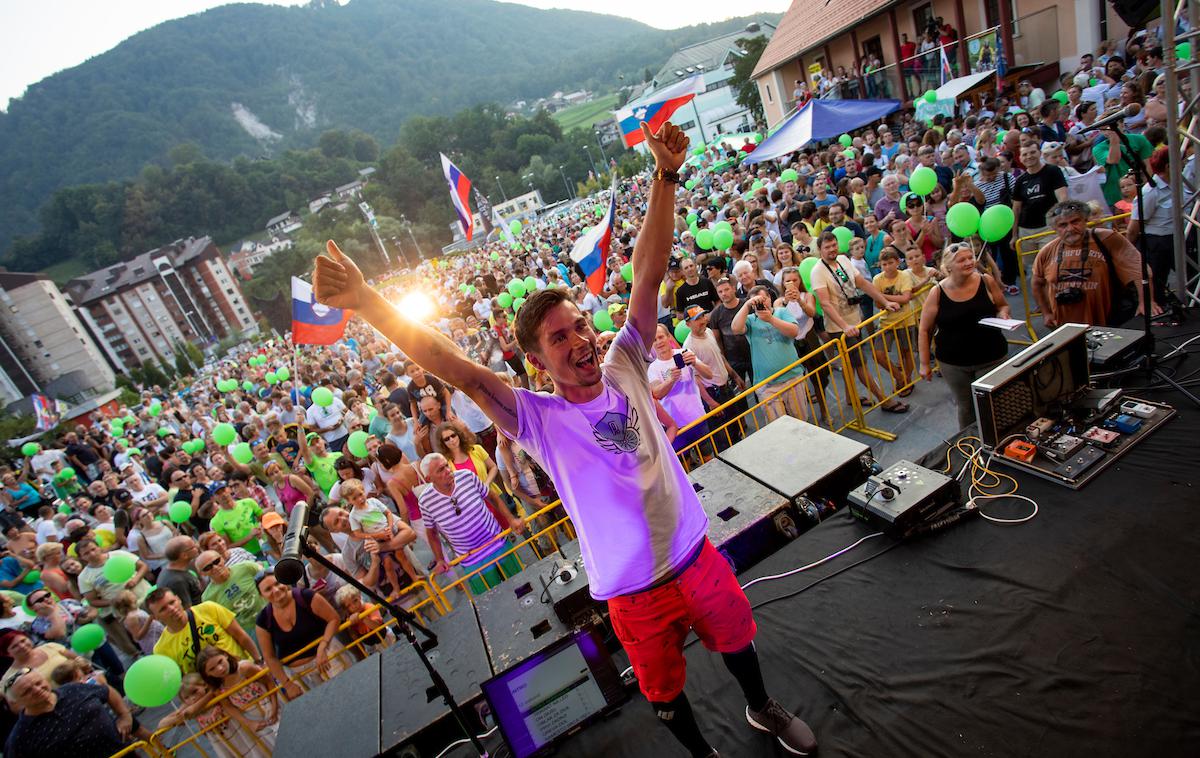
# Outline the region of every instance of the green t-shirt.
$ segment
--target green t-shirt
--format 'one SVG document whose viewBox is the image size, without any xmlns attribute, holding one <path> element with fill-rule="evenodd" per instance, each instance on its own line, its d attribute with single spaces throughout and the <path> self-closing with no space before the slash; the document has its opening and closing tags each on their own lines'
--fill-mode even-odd
<svg viewBox="0 0 1200 758">
<path fill-rule="evenodd" d="M 247 561 L 229 567 L 230 577 L 226 582 L 219 584 L 212 582 L 205 589 L 202 596 L 203 601 L 212 601 L 233 612 L 239 624 L 252 636 L 258 614 L 267 602 L 257 590 L 255 583 L 255 577 L 262 568 L 258 563 Z"/>
<path fill-rule="evenodd" d="M 220 507 L 210 521 L 210 529 L 226 537 L 231 544 L 246 538 L 256 528 L 260 526 L 261 518 L 263 511 L 255 500 L 248 498 L 235 500 L 234 508 L 227 510 Z M 261 546 L 258 539 L 254 537 L 243 546 L 245 550 L 254 554 L 261 554 Z"/>
<path fill-rule="evenodd" d="M 774 326 L 763 321 L 752 312 L 746 319 L 746 334 L 750 347 L 754 383 L 759 383 L 784 368 L 796 362 L 798 358 L 793 340 L 785 336 Z M 792 370 L 773 380 L 773 384 L 783 383 L 803 375 L 805 370 L 802 365 L 798 365 Z M 794 324 L 796 320 L 786 308 L 774 308 L 774 315 L 778 320 Z"/>
<path fill-rule="evenodd" d="M 338 478 L 336 467 L 336 462 L 343 456 L 339 451 L 321 456 L 311 454 L 311 461 L 305 465 L 315 481 L 327 497 Z"/>
<path fill-rule="evenodd" d="M 1102 138 L 1093 146 L 1093 157 L 1097 165 L 1105 166 L 1106 177 L 1102 190 L 1107 203 L 1112 207 L 1122 199 L 1119 183 L 1121 177 L 1127 174 L 1132 168 L 1129 159 L 1129 149 L 1122 146 L 1122 159 L 1118 164 L 1106 165 L 1109 148 L 1108 139 Z M 1128 142 L 1138 156 L 1145 160 L 1149 158 L 1154 149 L 1152 145 L 1146 138 L 1139 134 L 1127 134 Z"/>
</svg>

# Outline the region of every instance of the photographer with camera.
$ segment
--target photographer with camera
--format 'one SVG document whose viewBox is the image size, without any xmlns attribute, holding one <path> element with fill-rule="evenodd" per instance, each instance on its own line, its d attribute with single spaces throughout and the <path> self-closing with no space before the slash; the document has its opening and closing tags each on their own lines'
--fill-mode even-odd
<svg viewBox="0 0 1200 758">
<path fill-rule="evenodd" d="M 1053 328 L 1067 322 L 1083 323 L 1091 325 L 1118 325 L 1143 312 L 1140 257 L 1138 251 L 1119 233 L 1102 228 L 1088 229 L 1087 222 L 1090 212 L 1088 205 L 1078 201 L 1067 201 L 1056 204 L 1047 214 L 1059 236 L 1040 249 L 1034 262 L 1031 285 L 1046 327 Z M 1152 316 L 1162 312 L 1152 298 L 1150 305 Z"/>
<path fill-rule="evenodd" d="M 863 319 L 860 304 L 862 297 L 855 290 L 861 290 L 883 310 L 894 311 L 899 309 L 899 304 L 887 300 L 871 281 L 858 272 L 848 257 L 838 253 L 838 241 L 832 232 L 823 231 L 816 240 L 820 258 L 819 264 L 813 267 L 811 274 L 812 292 L 823 308 L 825 329 L 833 338 L 844 333 L 851 364 L 860 382 L 882 403 L 885 396 L 878 384 L 865 367 L 863 349 L 854 349 L 862 337 L 858 326 Z M 892 413 L 907 413 L 908 405 L 896 399 L 881 406 L 882 410 Z"/>
</svg>

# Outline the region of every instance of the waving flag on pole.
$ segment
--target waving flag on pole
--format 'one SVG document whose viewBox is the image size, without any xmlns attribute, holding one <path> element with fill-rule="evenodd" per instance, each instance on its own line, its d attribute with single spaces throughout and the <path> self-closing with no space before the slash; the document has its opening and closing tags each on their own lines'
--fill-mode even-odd
<svg viewBox="0 0 1200 758">
<path fill-rule="evenodd" d="M 492 222 L 493 226 L 498 232 L 500 238 L 506 241 L 510 248 L 514 248 L 518 246 L 518 242 L 512 234 L 510 230 L 507 222 L 494 206 L 492 209 Z"/>
<path fill-rule="evenodd" d="M 697 74 L 670 86 L 656 91 L 644 99 L 627 105 L 622 109 L 615 112 L 625 146 L 629 148 L 644 141 L 639 122 L 644 121 L 649 125 L 651 133 L 655 133 L 661 125 L 667 121 L 675 111 L 692 100 L 697 95 L 705 90 L 703 75 Z"/>
<path fill-rule="evenodd" d="M 292 306 L 292 341 L 294 345 L 304 344 L 327 345 L 333 344 L 342 338 L 346 324 L 352 315 L 352 311 L 325 306 L 315 301 L 311 284 L 293 276 L 291 280 Z"/>
<path fill-rule="evenodd" d="M 459 219 L 460 225 L 468 242 L 472 239 L 473 229 L 473 221 L 469 203 L 471 184 L 469 180 L 444 154 L 440 154 L 444 175 L 448 183 L 452 201 Z"/>
<path fill-rule="evenodd" d="M 945 44 L 939 48 L 940 52 L 941 72 L 940 70 L 941 79 L 940 84 L 943 85 L 948 81 L 954 78 L 953 70 L 947 56 Z"/>
<path fill-rule="evenodd" d="M 581 268 L 585 283 L 593 294 L 599 295 L 604 288 L 606 273 L 606 260 L 610 249 L 615 215 L 616 181 L 616 171 L 614 173 L 607 213 L 590 231 L 577 239 L 570 253 L 571 260 Z"/>
</svg>

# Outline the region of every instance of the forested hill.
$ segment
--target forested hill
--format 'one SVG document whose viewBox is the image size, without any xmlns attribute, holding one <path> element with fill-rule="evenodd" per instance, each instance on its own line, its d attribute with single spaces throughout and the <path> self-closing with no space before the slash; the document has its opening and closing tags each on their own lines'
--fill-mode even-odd
<svg viewBox="0 0 1200 758">
<path fill-rule="evenodd" d="M 639 83 L 646 68 L 656 69 L 677 47 L 741 28 L 745 19 L 664 32 L 625 18 L 576 11 L 542 10 L 488 0 L 354 0 L 344 5 L 317 0 L 305 7 L 232 4 L 157 26 L 131 37 L 112 50 L 32 86 L 0 116 L 0 252 L 18 235 L 37 231 L 39 209 L 54 190 L 71 185 L 130 177 L 150 163 L 167 164 L 170 148 L 184 142 L 196 143 L 207 157 L 220 160 L 280 154 L 285 148 L 312 146 L 323 131 L 333 128 L 362 129 L 386 146 L 394 142 L 402 121 L 411 116 L 449 114 L 476 103 L 533 99 L 580 88 L 611 90 L 619 86 L 618 74 Z"/>
</svg>

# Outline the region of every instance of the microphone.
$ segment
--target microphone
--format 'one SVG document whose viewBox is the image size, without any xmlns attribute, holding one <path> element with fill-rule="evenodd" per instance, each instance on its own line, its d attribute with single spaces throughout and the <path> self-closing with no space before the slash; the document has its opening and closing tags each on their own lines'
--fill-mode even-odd
<svg viewBox="0 0 1200 758">
<path fill-rule="evenodd" d="M 274 571 L 277 580 L 286 584 L 295 586 L 304 578 L 305 574 L 302 552 L 307 533 L 307 524 L 309 505 L 306 501 L 300 500 L 291 511 L 287 532 L 284 537 L 281 550 L 281 559 L 276 565 Z"/>
<path fill-rule="evenodd" d="M 1120 110 L 1095 121 L 1092 125 L 1086 127 L 1080 131 L 1087 132 L 1106 128 L 1113 124 L 1137 115 L 1141 110 L 1141 106 L 1137 103 L 1131 103 Z"/>
</svg>

